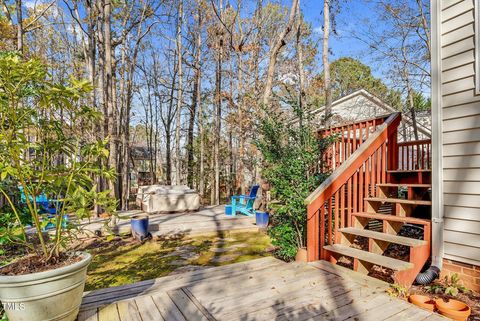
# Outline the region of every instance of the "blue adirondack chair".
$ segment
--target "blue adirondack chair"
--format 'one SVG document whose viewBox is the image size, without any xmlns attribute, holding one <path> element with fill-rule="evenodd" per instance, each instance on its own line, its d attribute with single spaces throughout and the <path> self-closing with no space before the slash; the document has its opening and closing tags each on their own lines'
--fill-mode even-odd
<svg viewBox="0 0 480 321">
<path fill-rule="evenodd" d="M 57 207 L 59 206 L 59 202 L 48 198 L 43 192 L 39 195 L 35 196 L 35 201 L 38 207 L 40 214 L 42 214 L 42 218 L 47 220 L 54 219 L 57 212 Z M 20 194 L 20 203 L 25 205 L 26 201 L 26 196 L 24 192 L 24 188 L 21 186 L 19 186 Z M 55 223 L 50 222 L 44 227 L 43 231 L 55 228 Z M 65 229 L 67 223 L 69 220 L 68 215 L 64 215 L 64 220 L 62 221 L 62 225 Z M 29 199 L 33 202 L 33 198 L 30 195 Z"/>
<path fill-rule="evenodd" d="M 232 216 L 235 216 L 237 212 L 249 216 L 253 216 L 255 213 L 253 207 L 259 187 L 259 185 L 253 185 L 250 190 L 249 195 L 242 195 L 232 196 L 231 199 L 232 212 Z"/>
</svg>

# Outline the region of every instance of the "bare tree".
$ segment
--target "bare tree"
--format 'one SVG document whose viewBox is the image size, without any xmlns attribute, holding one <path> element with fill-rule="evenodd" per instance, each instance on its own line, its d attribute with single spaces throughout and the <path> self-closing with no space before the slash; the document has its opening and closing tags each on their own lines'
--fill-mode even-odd
<svg viewBox="0 0 480 321">
<path fill-rule="evenodd" d="M 193 187 L 194 169 L 194 129 L 197 110 L 201 102 L 201 71 L 202 65 L 200 59 L 201 59 L 202 41 L 202 25 L 203 21 L 202 14 L 202 10 L 200 5 L 198 5 L 196 18 L 197 20 L 197 27 L 195 31 L 194 42 L 194 66 L 193 64 L 194 72 L 194 80 L 193 85 L 192 100 L 190 108 L 190 112 L 187 139 L 187 182 L 189 187 Z M 203 185 L 202 187 L 202 193 L 203 191 Z"/>
<path fill-rule="evenodd" d="M 291 31 L 293 27 L 295 20 L 295 15 L 299 4 L 299 0 L 293 0 L 292 3 L 289 16 L 287 23 L 284 28 L 273 42 L 273 44 L 270 50 L 268 67 L 262 102 L 264 106 L 267 106 L 270 100 L 273 85 L 273 81 L 277 59 L 278 55 L 280 51 L 286 44 L 286 37 Z"/>
<path fill-rule="evenodd" d="M 181 128 L 181 117 L 183 101 L 183 71 L 182 67 L 183 63 L 182 42 L 183 18 L 183 0 L 178 0 L 178 6 L 177 13 L 178 17 L 176 31 L 176 53 L 178 57 L 177 60 L 178 65 L 177 69 L 178 73 L 177 94 L 176 122 L 175 135 L 175 181 L 176 185 L 181 185 L 181 172 L 182 168 L 181 163 L 181 155 L 180 150 L 181 138 L 180 134 Z"/>
<path fill-rule="evenodd" d="M 323 46 L 322 57 L 324 73 L 324 80 L 325 102 L 325 117 L 328 125 L 328 119 L 331 113 L 332 95 L 330 74 L 329 53 L 329 42 L 331 22 L 330 15 L 331 4 L 331 0 L 324 0 L 323 13 Z"/>
</svg>

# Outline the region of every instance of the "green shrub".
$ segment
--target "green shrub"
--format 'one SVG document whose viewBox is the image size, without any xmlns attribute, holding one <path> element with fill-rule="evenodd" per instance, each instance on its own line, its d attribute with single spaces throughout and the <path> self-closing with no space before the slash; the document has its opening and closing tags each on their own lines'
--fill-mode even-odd
<svg viewBox="0 0 480 321">
<path fill-rule="evenodd" d="M 317 139 L 313 126 L 289 124 L 282 115 L 270 113 L 260 121 L 260 137 L 256 143 L 263 156 L 262 175 L 271 186 L 271 195 L 274 205 L 271 205 L 271 226 L 268 233 L 272 239 L 272 244 L 278 248 L 276 254 L 281 258 L 288 261 L 294 258 L 298 248 L 306 246 L 306 208 L 304 201 L 310 193 L 314 191 L 327 176 L 328 172 L 322 172 L 320 164 L 323 153 L 335 137 Z M 298 117 L 304 111 L 299 111 L 293 102 L 291 106 Z"/>
<path fill-rule="evenodd" d="M 455 297 L 460 293 L 467 293 L 469 290 L 464 286 L 460 283 L 460 279 L 457 273 L 454 273 L 451 277 L 445 276 L 444 280 L 440 283 L 436 283 L 428 286 L 425 286 L 425 290 L 435 294 L 441 294 L 441 293 Z"/>
<path fill-rule="evenodd" d="M 107 141 L 98 138 L 97 129 L 102 123 L 101 112 L 84 105 L 89 92 L 92 88 L 90 82 L 72 78 L 63 82 L 54 82 L 48 72 L 48 68 L 41 61 L 34 59 L 25 60 L 16 53 L 0 53 L 0 181 L 11 184 L 0 184 L 0 192 L 5 198 L 9 209 L 1 211 L 4 240 L 16 242 L 30 252 L 40 254 L 47 261 L 53 257 L 58 257 L 61 250 L 68 250 L 69 238 L 75 236 L 73 223 L 64 228 L 64 215 L 69 214 L 76 215 L 78 219 L 89 217 L 90 211 L 95 204 L 111 212 L 116 209 L 116 201 L 108 196 L 110 191 L 97 192 L 93 179 L 98 176 L 106 181 L 114 177 L 113 172 L 105 166 L 108 155 Z M 57 200 L 57 213 L 53 218 L 47 219 L 40 214 L 40 207 L 36 200 L 37 196 L 42 194 L 48 198 Z M 56 225 L 52 237 L 46 238 L 41 231 L 50 221 Z M 38 242 L 26 237 L 26 229 L 32 219 Z M 17 192 L 20 186 L 25 194 L 25 204 L 21 204 L 12 192 L 12 185 Z"/>
</svg>

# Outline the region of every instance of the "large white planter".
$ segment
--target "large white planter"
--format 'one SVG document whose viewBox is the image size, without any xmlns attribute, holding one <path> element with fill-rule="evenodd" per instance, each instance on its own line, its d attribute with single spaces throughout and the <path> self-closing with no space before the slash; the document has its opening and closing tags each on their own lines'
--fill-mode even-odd
<svg viewBox="0 0 480 321">
<path fill-rule="evenodd" d="M 6 311 L 9 321 L 38 321 L 43 320 L 68 321 L 72 321 L 76 319 L 82 299 L 86 277 L 87 267 L 91 260 L 91 255 L 87 253 L 81 252 L 82 260 L 71 265 L 48 271 L 16 276 L 4 276 L 0 275 L 0 299 Z"/>
</svg>

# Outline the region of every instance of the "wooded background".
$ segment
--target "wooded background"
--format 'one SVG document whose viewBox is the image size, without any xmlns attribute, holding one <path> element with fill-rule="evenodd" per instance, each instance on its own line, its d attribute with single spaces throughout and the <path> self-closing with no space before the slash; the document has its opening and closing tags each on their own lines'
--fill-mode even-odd
<svg viewBox="0 0 480 321">
<path fill-rule="evenodd" d="M 317 12 L 323 23 L 321 32 L 315 32 L 311 24 L 305 21 L 300 0 L 295 0 L 286 4 L 256 0 L 215 0 L 0 0 L 0 50 L 9 51 L 17 50 L 26 57 L 40 58 L 49 66 L 52 79 L 62 82 L 72 76 L 89 80 L 94 87 L 86 103 L 104 113 L 104 124 L 97 126 L 96 135 L 109 139 L 109 164 L 117 171 L 117 179 L 108 186 L 99 181 L 99 189 L 111 188 L 122 209 L 127 209 L 130 195 L 130 166 L 135 167 L 134 151 L 141 148 L 151 182 L 163 184 L 185 184 L 198 190 L 206 203 L 219 204 L 232 194 L 246 192 L 251 183 L 261 181 L 260 155 L 254 143 L 258 121 L 264 114 L 275 114 L 288 120 L 292 118 L 291 105 L 308 110 L 324 105 L 328 108 L 332 101 L 362 88 L 369 91 L 397 109 L 409 113 L 415 122 L 415 111 L 429 109 L 430 57 L 429 0 L 390 0 L 366 1 L 376 9 L 361 31 L 352 30 L 348 36 L 367 44 L 369 61 L 376 68 L 380 65 L 385 77 L 375 79 L 369 66 L 350 56 L 331 61 L 332 49 L 330 39 L 337 36 L 337 16 L 351 1 L 323 0 L 323 12 Z M 80 123 L 78 134 L 83 135 Z"/>
</svg>

